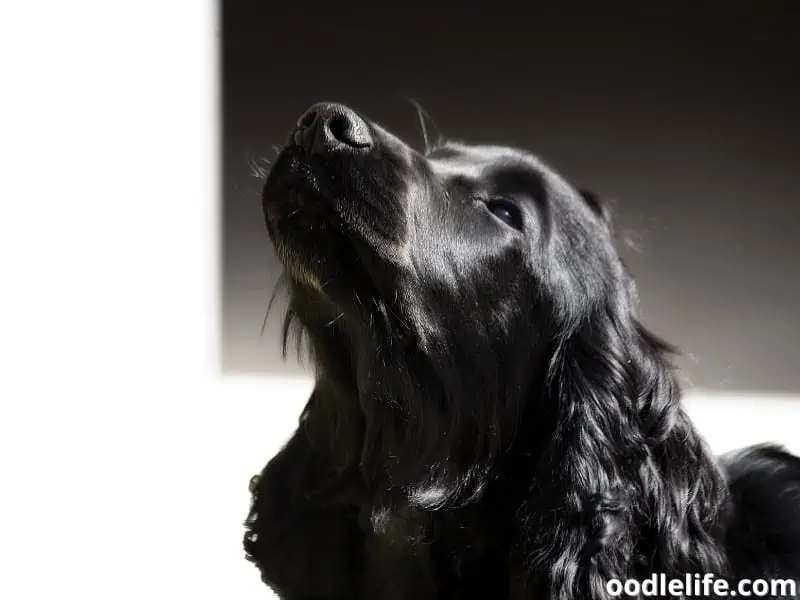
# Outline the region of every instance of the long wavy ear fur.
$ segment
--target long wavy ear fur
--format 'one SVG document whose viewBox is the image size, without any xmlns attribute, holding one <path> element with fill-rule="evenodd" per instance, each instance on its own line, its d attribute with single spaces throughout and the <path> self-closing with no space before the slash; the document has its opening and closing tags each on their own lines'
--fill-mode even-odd
<svg viewBox="0 0 800 600">
<path fill-rule="evenodd" d="M 591 323 L 560 344 L 552 358 L 545 396 L 556 409 L 555 432 L 539 464 L 535 480 L 541 485 L 525 509 L 527 528 L 525 555 L 530 572 L 551 598 L 582 600 L 607 597 L 606 584 L 609 578 L 649 577 L 654 572 L 682 578 L 687 573 L 715 573 L 723 577 L 728 568 L 720 544 L 721 507 L 726 506 L 726 493 L 722 478 L 705 446 L 680 406 L 680 389 L 667 356 L 672 349 L 649 333 L 622 309 L 607 309 L 591 318 Z"/>
</svg>

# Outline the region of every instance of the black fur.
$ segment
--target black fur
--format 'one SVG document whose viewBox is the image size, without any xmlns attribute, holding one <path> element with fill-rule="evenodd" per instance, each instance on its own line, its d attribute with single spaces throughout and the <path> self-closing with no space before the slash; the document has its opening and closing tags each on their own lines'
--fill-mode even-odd
<svg viewBox="0 0 800 600">
<path fill-rule="evenodd" d="M 723 577 L 800 577 L 800 460 L 774 447 L 754 448 L 719 463 L 709 452 L 683 410 L 669 348 L 637 322 L 635 286 L 613 246 L 610 212 L 594 193 L 578 191 L 538 158 L 517 149 L 445 143 L 421 155 L 375 124 L 367 122 L 375 145 L 365 150 L 310 155 L 289 140 L 270 171 L 263 197 L 268 230 L 283 263 L 290 301 L 285 330 L 304 339 L 316 374 L 316 386 L 291 440 L 251 483 L 252 507 L 244 548 L 267 584 L 285 599 L 540 599 L 583 600 L 607 598 L 606 580 L 710 573 Z M 520 221 L 519 229 L 500 220 L 486 207 L 499 200 L 508 204 Z"/>
</svg>

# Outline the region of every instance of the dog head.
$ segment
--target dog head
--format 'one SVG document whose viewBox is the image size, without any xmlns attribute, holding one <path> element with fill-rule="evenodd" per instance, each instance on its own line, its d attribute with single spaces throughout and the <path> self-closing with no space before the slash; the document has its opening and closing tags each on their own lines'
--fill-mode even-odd
<svg viewBox="0 0 800 600">
<path fill-rule="evenodd" d="M 338 324 L 352 334 L 365 329 L 432 355 L 469 343 L 472 354 L 488 354 L 490 345 L 510 342 L 517 332 L 551 334 L 586 316 L 617 283 L 608 274 L 621 275 L 610 239 L 607 212 L 594 195 L 577 191 L 543 162 L 525 151 L 505 147 L 444 144 L 424 155 L 349 108 L 333 104 L 317 104 L 302 116 L 270 173 L 263 196 L 267 226 L 296 296 L 302 295 L 320 317 L 337 317 Z M 310 314 L 300 314 L 309 327 Z"/>
<path fill-rule="evenodd" d="M 320 382 L 330 386 L 338 397 L 356 400 L 367 432 L 359 441 L 360 464 L 372 466 L 371 476 L 381 484 L 417 481 L 417 487 L 403 492 L 423 503 L 436 503 L 471 486 L 467 465 L 478 465 L 510 444 L 532 389 L 547 377 L 545 354 L 610 303 L 629 305 L 633 289 L 611 242 L 609 213 L 594 195 L 577 190 L 538 158 L 520 149 L 447 143 L 423 154 L 350 108 L 335 104 L 315 104 L 301 117 L 270 172 L 262 197 L 267 226 L 290 285 L 291 314 L 310 340 Z M 440 485 L 421 485 L 415 465 Z M 392 467 L 392 455 L 404 457 Z"/>
<path fill-rule="evenodd" d="M 291 300 L 286 332 L 296 323 L 308 339 L 317 374 L 317 387 L 303 418 L 310 433 L 333 446 L 343 465 L 359 472 L 368 494 L 374 524 L 399 506 L 428 510 L 472 502 L 481 496 L 499 456 L 528 456 L 527 477 L 550 489 L 530 504 L 530 523 L 539 525 L 531 539 L 554 552 L 606 552 L 608 570 L 635 560 L 635 536 L 653 535 L 665 548 L 663 556 L 681 556 L 683 540 L 698 536 L 707 541 L 716 521 L 713 498 L 722 502 L 718 475 L 679 404 L 679 389 L 667 356 L 669 348 L 639 325 L 635 313 L 636 289 L 613 245 L 609 210 L 594 194 L 580 191 L 534 155 L 514 148 L 446 143 L 422 154 L 348 107 L 318 103 L 301 117 L 269 174 L 262 196 L 267 225 L 289 284 Z M 662 502 L 666 486 L 709 502 L 693 509 Z M 575 514 L 574 538 L 544 539 L 551 532 L 570 530 L 552 520 Z M 572 587 L 578 574 L 562 572 L 556 588 Z M 642 514 L 649 514 L 648 534 L 636 530 Z"/>
</svg>

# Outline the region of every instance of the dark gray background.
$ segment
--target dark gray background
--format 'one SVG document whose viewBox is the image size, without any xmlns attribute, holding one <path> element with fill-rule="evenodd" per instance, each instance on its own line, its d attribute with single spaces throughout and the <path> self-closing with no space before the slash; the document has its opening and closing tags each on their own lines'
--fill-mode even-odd
<svg viewBox="0 0 800 600">
<path fill-rule="evenodd" d="M 682 349 L 684 376 L 695 386 L 719 390 L 778 392 L 800 391 L 800 272 L 796 231 L 800 222 L 800 108 L 799 20 L 776 2 L 746 4 L 694 2 L 672 3 L 564 3 L 558 8 L 536 1 L 514 10 L 495 4 L 481 10 L 461 6 L 291 2 L 279 3 L 226 0 L 222 5 L 223 197 L 222 368 L 225 373 L 300 373 L 296 362 L 282 363 L 277 340 L 280 311 L 276 311 L 262 336 L 261 324 L 279 270 L 263 225 L 259 201 L 260 181 L 252 176 L 248 160 L 272 156 L 304 109 L 314 101 L 329 100 L 347 102 L 413 144 L 422 145 L 417 115 L 406 98 L 413 97 L 427 109 L 446 136 L 477 142 L 494 142 L 523 146 L 542 156 L 573 182 L 615 199 L 619 232 L 632 246 L 620 245 L 639 283 L 643 322 Z"/>
</svg>

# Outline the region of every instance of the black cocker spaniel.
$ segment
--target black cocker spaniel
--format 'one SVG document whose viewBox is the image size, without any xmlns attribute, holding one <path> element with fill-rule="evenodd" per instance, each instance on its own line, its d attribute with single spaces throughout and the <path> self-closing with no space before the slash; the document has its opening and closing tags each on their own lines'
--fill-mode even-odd
<svg viewBox="0 0 800 600">
<path fill-rule="evenodd" d="M 317 103 L 302 116 L 269 173 L 262 197 L 267 227 L 283 267 L 290 300 L 283 342 L 295 332 L 315 367 L 316 384 L 292 439 L 251 482 L 252 510 L 246 523 L 245 550 L 273 591 L 288 600 L 363 599 L 597 600 L 610 597 L 609 581 L 711 574 L 734 585 L 742 578 L 800 578 L 800 460 L 775 446 L 754 447 L 716 460 L 684 412 L 669 347 L 637 322 L 635 285 L 614 247 L 609 208 L 594 194 L 576 189 L 535 156 L 514 148 L 442 143 L 421 153 L 346 106 Z M 766 597 L 794 597 L 786 590 Z"/>
</svg>

